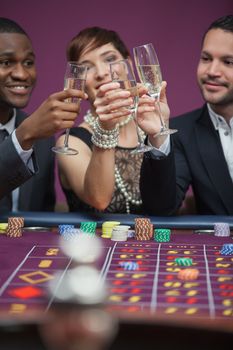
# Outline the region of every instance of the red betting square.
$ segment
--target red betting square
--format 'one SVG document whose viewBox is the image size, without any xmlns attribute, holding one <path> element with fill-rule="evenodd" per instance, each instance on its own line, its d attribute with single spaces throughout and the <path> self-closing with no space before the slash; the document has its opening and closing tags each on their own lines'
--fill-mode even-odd
<svg viewBox="0 0 233 350">
<path fill-rule="evenodd" d="M 41 289 L 35 287 L 29 286 L 25 287 L 22 287 L 10 290 L 8 293 L 9 294 L 12 296 L 22 299 L 27 299 L 37 297 L 42 295 L 43 293 Z"/>
</svg>

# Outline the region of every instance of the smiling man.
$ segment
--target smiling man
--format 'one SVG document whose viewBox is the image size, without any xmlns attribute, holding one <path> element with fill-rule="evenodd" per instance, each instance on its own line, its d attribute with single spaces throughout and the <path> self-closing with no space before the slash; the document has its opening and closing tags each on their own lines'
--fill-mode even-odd
<svg viewBox="0 0 233 350">
<path fill-rule="evenodd" d="M 154 156 L 152 151 L 145 155 L 142 167 L 141 180 L 141 189 L 142 199 L 147 212 L 154 215 L 175 215 L 181 204 L 190 185 L 192 187 L 196 203 L 196 210 L 198 214 L 213 215 L 233 215 L 233 15 L 220 17 L 210 25 L 203 38 L 202 46 L 199 63 L 197 69 L 197 80 L 205 103 L 203 107 L 170 120 L 170 126 L 179 130 L 176 134 L 171 136 L 171 148 L 160 158 Z M 164 141 L 153 137 L 156 128 L 152 127 L 147 132 L 149 140 L 154 147 L 159 148 Z M 142 114 L 141 117 L 150 120 L 152 126 L 154 114 Z M 162 107 L 167 104 L 165 97 L 161 102 Z"/>
<path fill-rule="evenodd" d="M 0 18 L 0 211 L 18 210 L 41 211 L 53 210 L 55 202 L 54 179 L 54 156 L 50 148 L 54 145 L 53 134 L 60 130 L 72 127 L 80 107 L 74 103 L 66 104 L 65 99 L 72 97 L 84 98 L 84 94 L 79 91 L 70 89 L 52 94 L 35 112 L 28 116 L 20 109 L 27 105 L 36 82 L 35 56 L 30 39 L 23 29 L 15 22 L 6 18 Z"/>
</svg>

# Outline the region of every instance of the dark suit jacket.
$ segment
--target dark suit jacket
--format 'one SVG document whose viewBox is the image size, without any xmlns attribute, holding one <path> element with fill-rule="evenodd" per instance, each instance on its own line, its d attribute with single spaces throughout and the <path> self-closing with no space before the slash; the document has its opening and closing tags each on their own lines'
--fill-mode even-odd
<svg viewBox="0 0 233 350">
<path fill-rule="evenodd" d="M 26 211 L 53 211 L 55 203 L 54 165 L 54 155 L 51 149 L 55 142 L 53 137 L 47 139 L 39 140 L 34 144 L 33 161 L 36 172 L 33 177 L 29 169 L 25 166 L 14 147 L 11 137 L 8 137 L 5 141 L 0 144 L 0 198 L 20 185 L 19 194 L 19 210 Z M 16 127 L 26 118 L 26 114 L 18 109 L 16 117 Z M 0 202 L 0 211 L 4 209 L 1 205 L 1 199 Z"/>
<path fill-rule="evenodd" d="M 191 185 L 193 189 L 198 214 L 211 215 L 233 215 L 233 183 L 225 159 L 218 132 L 214 128 L 208 112 L 207 106 L 175 118 L 171 118 L 170 124 L 171 128 L 175 128 L 179 131 L 171 136 L 172 142 L 172 150 L 168 157 L 161 159 L 153 159 L 149 152 L 145 154 L 142 166 L 141 175 L 141 190 L 142 198 L 146 212 L 152 215 L 174 215 L 181 204 L 189 185 Z"/>
</svg>

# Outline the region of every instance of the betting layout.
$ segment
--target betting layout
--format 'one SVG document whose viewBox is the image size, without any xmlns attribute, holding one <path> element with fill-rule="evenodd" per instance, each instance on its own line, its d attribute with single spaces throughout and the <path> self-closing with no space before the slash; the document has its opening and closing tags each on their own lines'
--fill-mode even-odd
<svg viewBox="0 0 233 350">
<path fill-rule="evenodd" d="M 159 244 L 152 242 L 147 243 L 137 242 L 128 242 L 126 243 L 118 243 L 115 247 L 113 256 L 106 276 L 109 286 L 109 299 L 110 309 L 121 310 L 132 312 L 137 311 L 149 311 L 162 313 L 167 315 L 172 314 L 176 314 L 184 316 L 207 317 L 213 318 L 224 317 L 233 317 L 233 256 L 222 256 L 220 253 L 221 245 L 216 245 L 172 243 L 172 242 Z M 182 267 L 178 266 L 175 259 L 179 257 L 192 258 L 192 266 L 199 270 L 199 275 L 197 279 L 187 280 L 180 280 L 178 276 Z M 122 270 L 121 265 L 121 261 L 136 261 L 139 267 L 137 270 Z M 183 239 L 188 241 L 187 235 Z"/>
<path fill-rule="evenodd" d="M 126 310 L 131 313 L 141 311 L 158 312 L 165 315 L 181 315 L 187 317 L 233 318 L 233 256 L 221 254 L 222 245 L 233 242 L 231 237 L 206 237 L 195 235 L 171 235 L 169 242 L 139 241 L 131 238 L 124 242 L 112 241 L 108 238 L 102 239 L 103 253 L 98 265 L 102 278 L 108 286 L 108 298 L 105 305 L 111 310 Z M 64 276 L 72 264 L 72 259 L 65 255 L 58 243 L 58 234 L 49 232 L 33 233 L 25 231 L 20 238 L 13 239 L 1 235 L 1 251 L 8 251 L 10 239 L 11 251 L 16 253 L 15 257 L 9 254 L 1 255 L 2 266 L 7 266 L 1 272 L 0 303 L 0 309 L 10 314 L 21 314 L 31 310 L 49 310 L 54 300 L 54 296 L 48 293 L 48 285 L 58 270 L 65 272 L 60 276 Z M 177 258 L 187 258 L 192 260 L 192 267 L 200 272 L 196 279 L 188 280 L 181 280 L 178 275 L 182 267 L 177 265 Z M 130 264 L 134 264 L 133 269 L 129 269 Z M 19 249 L 18 239 L 21 243 Z"/>
</svg>

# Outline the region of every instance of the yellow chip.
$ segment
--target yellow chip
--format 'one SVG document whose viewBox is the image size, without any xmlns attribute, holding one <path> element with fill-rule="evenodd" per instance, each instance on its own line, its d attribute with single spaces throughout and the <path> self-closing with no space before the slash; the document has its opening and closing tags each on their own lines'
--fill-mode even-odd
<svg viewBox="0 0 233 350">
<path fill-rule="evenodd" d="M 6 233 L 6 232 L 8 225 L 7 223 L 0 223 L 0 233 Z"/>
<path fill-rule="evenodd" d="M 116 221 L 107 221 L 102 224 L 102 228 L 109 228 L 110 227 L 111 228 L 117 225 L 120 225 L 120 222 Z"/>
<path fill-rule="evenodd" d="M 112 234 L 113 227 L 120 225 L 120 222 L 114 221 L 107 221 L 102 224 L 102 233 L 101 237 L 106 238 L 111 238 Z"/>
</svg>

